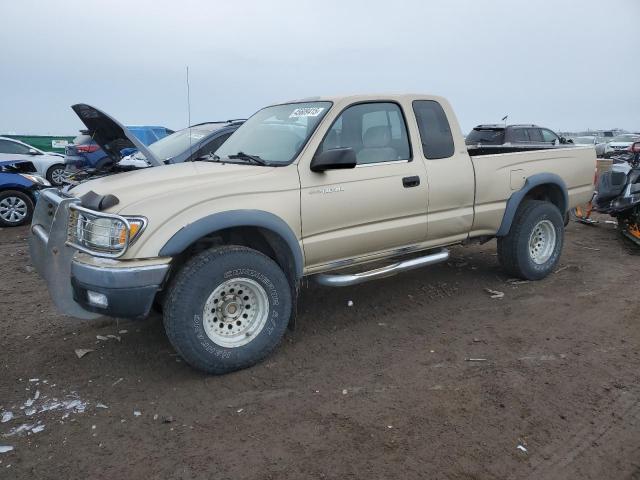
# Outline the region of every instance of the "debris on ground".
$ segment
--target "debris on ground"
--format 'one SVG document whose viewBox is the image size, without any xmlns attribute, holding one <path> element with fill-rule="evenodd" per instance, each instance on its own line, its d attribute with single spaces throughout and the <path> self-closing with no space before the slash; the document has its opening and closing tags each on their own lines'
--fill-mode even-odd
<svg viewBox="0 0 640 480">
<path fill-rule="evenodd" d="M 4 411 L 6 412 L 3 412 L 0 422 L 3 423 L 10 422 L 8 421 L 12 420 L 14 416 L 13 412 L 9 411 Z"/>
<path fill-rule="evenodd" d="M 516 278 L 508 278 L 506 282 L 512 285 L 518 285 L 530 283 L 530 281 L 528 280 L 523 280 Z"/>
<path fill-rule="evenodd" d="M 94 351 L 93 349 L 75 349 L 75 353 L 76 355 L 79 359 L 83 357 L 87 354 Z"/>
<path fill-rule="evenodd" d="M 110 408 L 108 406 L 102 403 L 98 403 L 97 405 L 96 403 L 96 408 L 106 409 Z"/>
<path fill-rule="evenodd" d="M 354 304 L 355 303 L 351 300 L 350 299 L 347 303 L 348 308 L 349 307 L 352 307 Z"/>
<path fill-rule="evenodd" d="M 138 417 L 142 415 L 142 413 L 140 411 L 136 410 L 134 410 L 133 413 L 134 416 Z"/>
<path fill-rule="evenodd" d="M 472 362 L 481 362 L 488 361 L 487 359 L 483 358 L 465 358 L 465 361 Z"/>
<path fill-rule="evenodd" d="M 113 383 L 112 382 L 112 387 L 115 386 L 124 380 L 122 377 L 120 378 Z"/>
<path fill-rule="evenodd" d="M 0 445 L 0 453 L 6 453 L 11 451 L 15 448 L 12 446 L 4 445 Z"/>
<path fill-rule="evenodd" d="M 490 298 L 495 299 L 502 299 L 504 296 L 504 292 L 499 291 L 490 289 L 488 288 L 483 289 L 490 295 Z"/>
<path fill-rule="evenodd" d="M 343 395 L 347 395 L 348 394 L 348 390 L 347 389 L 343 389 L 342 392 Z"/>
<path fill-rule="evenodd" d="M 520 450 L 525 453 L 527 453 L 527 448 L 521 444 L 518 444 L 516 448 Z"/>
</svg>

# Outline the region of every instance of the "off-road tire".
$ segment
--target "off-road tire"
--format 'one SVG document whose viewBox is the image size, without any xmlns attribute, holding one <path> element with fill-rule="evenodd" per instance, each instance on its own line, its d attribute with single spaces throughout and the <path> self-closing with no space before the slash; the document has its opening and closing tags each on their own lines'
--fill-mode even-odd
<svg viewBox="0 0 640 480">
<path fill-rule="evenodd" d="M 552 273 L 559 260 L 564 240 L 564 221 L 563 216 L 557 207 L 550 202 L 535 200 L 529 200 L 521 204 L 517 211 L 509 232 L 506 236 L 497 238 L 498 259 L 503 269 L 510 275 L 527 280 L 539 280 Z M 542 263 L 535 262 L 530 251 L 530 242 L 534 229 L 543 221 L 550 222 L 555 232 L 555 243 L 548 259 Z"/>
<path fill-rule="evenodd" d="M 30 222 L 34 211 L 34 203 L 30 197 L 25 193 L 15 190 L 6 190 L 4 191 L 0 191 L 0 209 L 4 209 L 3 201 L 7 199 L 20 199 L 26 206 L 26 216 L 16 221 L 10 221 L 0 217 L 0 227 L 11 227 L 24 225 Z"/>
<path fill-rule="evenodd" d="M 260 252 L 241 246 L 223 246 L 212 248 L 200 253 L 188 261 L 175 276 L 169 288 L 163 307 L 164 326 L 170 342 L 185 361 L 196 369 L 213 374 L 222 374 L 248 367 L 260 361 L 275 349 L 284 335 L 292 310 L 292 290 L 285 274 L 273 260 Z M 258 285 L 266 295 L 268 312 L 264 325 L 245 345 L 228 347 L 215 342 L 210 334 L 211 324 L 205 325 L 205 321 L 210 322 L 209 310 L 205 311 L 205 307 L 220 286 L 234 279 L 244 279 Z"/>
</svg>

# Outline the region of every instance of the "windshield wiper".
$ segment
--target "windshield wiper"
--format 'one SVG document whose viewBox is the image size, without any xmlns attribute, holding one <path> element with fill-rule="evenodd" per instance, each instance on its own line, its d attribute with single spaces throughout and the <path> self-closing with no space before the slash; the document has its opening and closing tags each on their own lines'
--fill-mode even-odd
<svg viewBox="0 0 640 480">
<path fill-rule="evenodd" d="M 228 156 L 229 159 L 236 159 L 252 161 L 254 163 L 263 166 L 267 166 L 267 162 L 266 162 L 258 156 L 256 155 L 250 155 L 243 152 L 238 152 L 237 154 L 231 155 Z"/>
<path fill-rule="evenodd" d="M 217 162 L 221 161 L 221 157 L 212 153 L 209 153 L 209 154 L 194 158 L 190 161 L 202 161 Z"/>
</svg>

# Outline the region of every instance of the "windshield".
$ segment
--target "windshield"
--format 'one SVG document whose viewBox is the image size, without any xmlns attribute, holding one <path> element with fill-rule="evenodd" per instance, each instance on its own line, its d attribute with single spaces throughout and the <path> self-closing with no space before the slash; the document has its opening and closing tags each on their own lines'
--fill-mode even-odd
<svg viewBox="0 0 640 480">
<path fill-rule="evenodd" d="M 473 129 L 470 133 L 465 139 L 465 143 L 468 145 L 484 144 L 485 145 L 502 145 L 504 142 L 504 129 Z"/>
<path fill-rule="evenodd" d="M 215 153 L 219 158 L 227 158 L 235 156 L 240 153 L 256 157 L 270 164 L 288 164 L 294 160 L 331 106 L 332 102 L 306 102 L 279 105 L 268 107 L 257 112 L 240 127 Z"/>
<path fill-rule="evenodd" d="M 149 151 L 161 161 L 170 159 L 192 148 L 195 150 L 200 142 L 207 136 L 211 134 L 212 130 L 207 130 L 195 128 L 186 128 L 170 135 L 155 142 L 148 146 Z"/>
</svg>

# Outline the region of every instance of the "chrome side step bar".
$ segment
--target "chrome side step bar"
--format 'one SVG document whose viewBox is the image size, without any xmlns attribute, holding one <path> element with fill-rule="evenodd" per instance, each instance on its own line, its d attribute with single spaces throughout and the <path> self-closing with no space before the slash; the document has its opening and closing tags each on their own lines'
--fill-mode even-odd
<svg viewBox="0 0 640 480">
<path fill-rule="evenodd" d="M 449 257 L 449 250 L 443 249 L 428 255 L 394 263 L 389 265 L 372 270 L 353 274 L 319 274 L 314 276 L 315 281 L 320 284 L 325 286 L 338 287 L 350 286 L 360 284 L 368 281 L 392 276 L 398 273 L 442 262 L 446 261 Z"/>
</svg>

